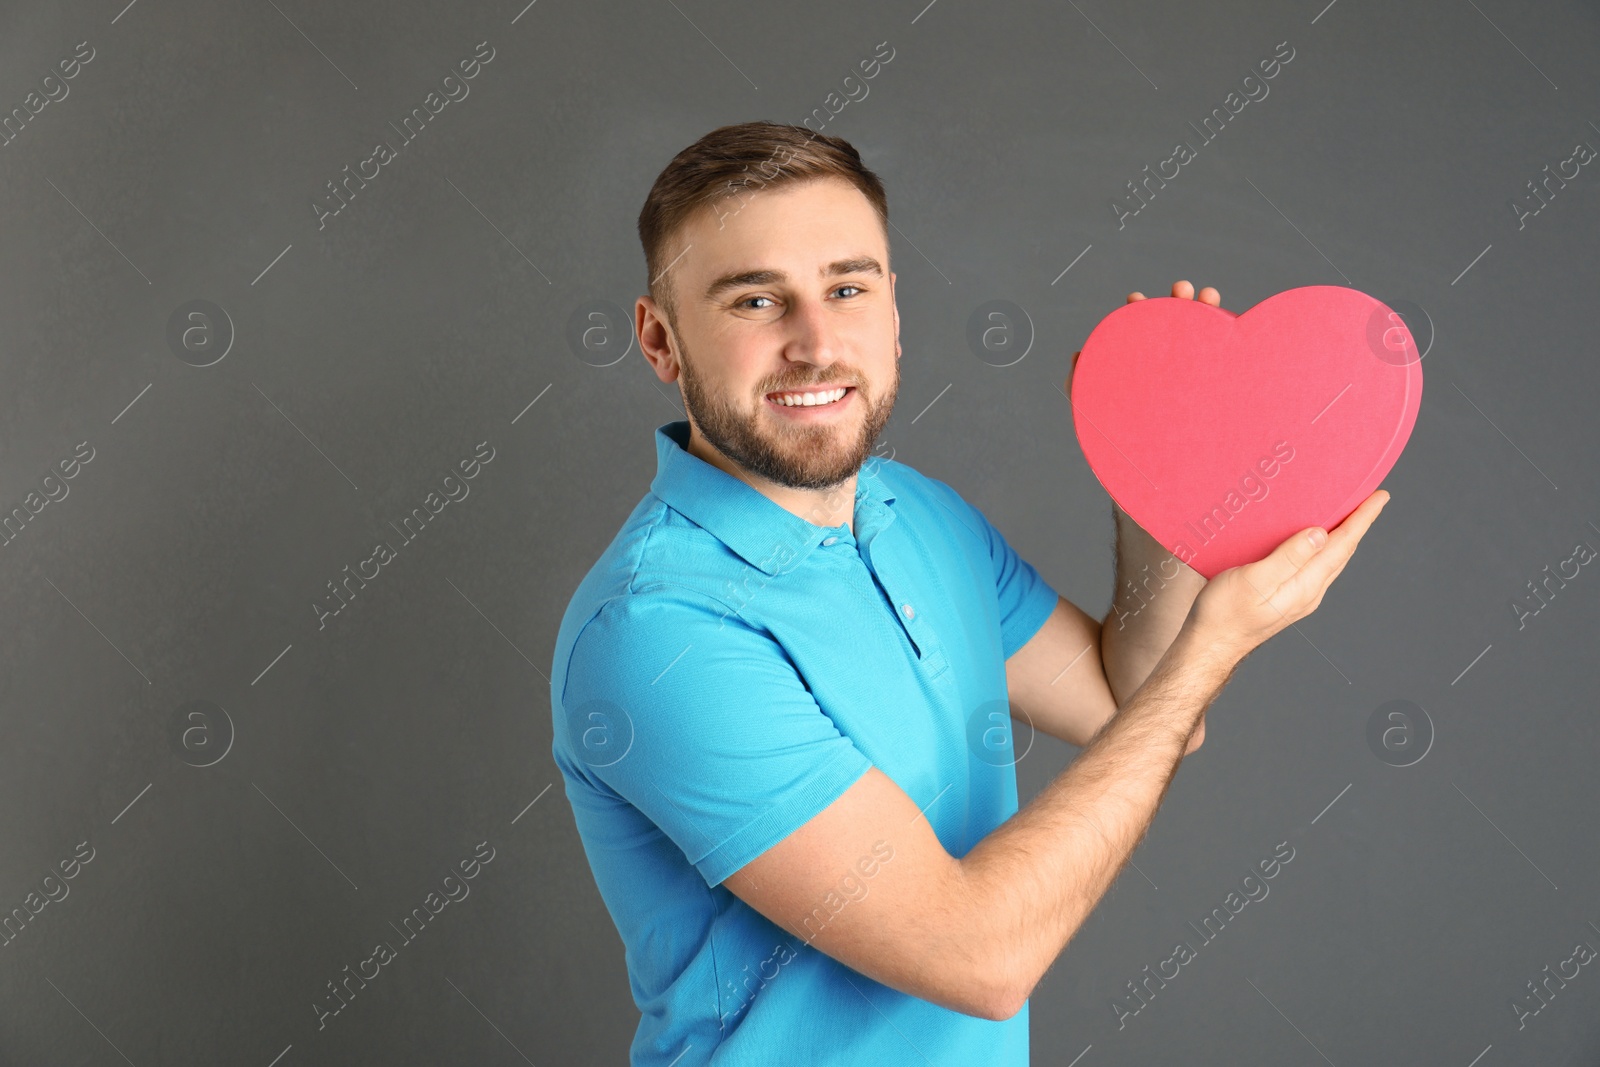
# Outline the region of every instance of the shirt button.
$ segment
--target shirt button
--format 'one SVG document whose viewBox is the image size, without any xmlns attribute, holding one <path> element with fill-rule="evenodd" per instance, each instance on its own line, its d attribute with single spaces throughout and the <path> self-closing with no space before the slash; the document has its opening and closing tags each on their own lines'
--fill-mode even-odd
<svg viewBox="0 0 1600 1067">
<path fill-rule="evenodd" d="M 836 543 L 838 539 L 837 537 L 830 536 L 821 543 L 825 546 L 830 546 Z"/>
<path fill-rule="evenodd" d="M 902 606 L 902 611 L 908 620 L 914 619 L 915 615 L 914 609 L 912 605 L 907 603 Z"/>
</svg>

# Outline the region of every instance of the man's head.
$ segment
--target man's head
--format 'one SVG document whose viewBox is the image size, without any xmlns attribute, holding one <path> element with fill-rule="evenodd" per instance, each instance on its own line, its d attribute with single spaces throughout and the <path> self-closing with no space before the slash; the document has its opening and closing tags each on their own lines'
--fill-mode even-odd
<svg viewBox="0 0 1600 1067">
<path fill-rule="evenodd" d="M 755 122 L 716 129 L 678 154 L 656 179 L 638 220 L 651 292 L 636 304 L 636 325 L 644 352 L 662 382 L 680 380 L 692 432 L 742 471 L 788 489 L 827 490 L 855 476 L 890 416 L 898 388 L 899 327 L 887 237 L 887 207 L 883 186 L 848 143 L 801 127 Z M 795 409 L 773 400 L 773 391 L 829 389 L 848 386 L 846 396 L 830 405 Z"/>
</svg>

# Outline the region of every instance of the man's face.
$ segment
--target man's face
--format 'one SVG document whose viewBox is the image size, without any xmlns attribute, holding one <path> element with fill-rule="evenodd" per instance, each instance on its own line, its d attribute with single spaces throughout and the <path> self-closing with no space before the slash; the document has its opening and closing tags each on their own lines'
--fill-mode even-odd
<svg viewBox="0 0 1600 1067">
<path fill-rule="evenodd" d="M 687 412 L 697 432 L 728 459 L 750 473 L 792 489 L 829 490 L 857 473 L 891 414 L 899 384 L 898 318 L 883 228 L 866 198 L 845 180 L 829 178 L 773 189 L 745 190 L 744 198 L 722 201 L 689 221 L 673 246 L 691 248 L 673 268 L 679 320 L 673 333 Z M 847 387 L 844 397 L 824 406 L 785 406 L 771 394 L 782 391 L 819 391 Z"/>
</svg>

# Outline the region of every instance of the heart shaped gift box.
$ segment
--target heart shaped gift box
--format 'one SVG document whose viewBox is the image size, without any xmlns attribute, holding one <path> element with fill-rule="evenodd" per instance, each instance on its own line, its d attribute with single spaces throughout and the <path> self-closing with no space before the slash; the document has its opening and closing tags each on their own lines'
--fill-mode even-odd
<svg viewBox="0 0 1600 1067">
<path fill-rule="evenodd" d="M 1070 394 L 1077 439 L 1094 474 L 1119 507 L 1163 546 L 1209 580 L 1227 568 L 1259 560 L 1299 530 L 1313 526 L 1334 529 L 1376 488 L 1400 456 L 1416 420 L 1422 389 L 1421 357 L 1402 317 L 1377 299 L 1352 288 L 1318 285 L 1282 291 L 1239 315 L 1195 300 L 1163 296 L 1131 302 L 1106 315 L 1084 342 L 1074 370 Z"/>
</svg>

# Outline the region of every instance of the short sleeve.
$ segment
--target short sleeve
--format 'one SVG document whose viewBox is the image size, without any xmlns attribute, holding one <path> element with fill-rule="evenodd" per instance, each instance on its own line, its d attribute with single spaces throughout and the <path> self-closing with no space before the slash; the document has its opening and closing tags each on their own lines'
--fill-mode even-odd
<svg viewBox="0 0 1600 1067">
<path fill-rule="evenodd" d="M 571 753 L 586 775 L 639 810 L 676 843 L 712 887 L 786 837 L 826 807 L 869 769 L 872 763 L 828 718 L 778 642 L 691 589 L 658 588 L 608 600 L 575 638 L 568 663 L 561 705 Z"/>
<path fill-rule="evenodd" d="M 935 479 L 929 479 L 944 491 L 948 505 L 981 540 L 987 548 L 999 611 L 1003 658 L 1008 659 L 1039 631 L 1055 609 L 1059 596 L 1031 564 L 1019 555 L 979 509 L 965 500 L 950 486 Z"/>
</svg>

